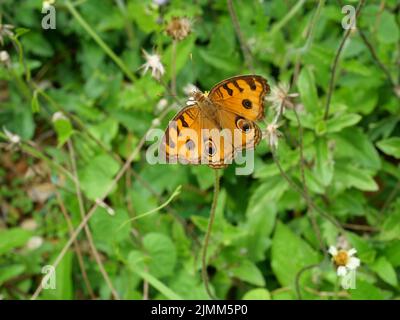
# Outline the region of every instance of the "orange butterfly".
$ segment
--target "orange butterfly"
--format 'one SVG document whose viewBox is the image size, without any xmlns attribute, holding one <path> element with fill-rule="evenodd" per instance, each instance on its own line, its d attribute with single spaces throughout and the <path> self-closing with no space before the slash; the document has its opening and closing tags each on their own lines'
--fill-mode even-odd
<svg viewBox="0 0 400 320">
<path fill-rule="evenodd" d="M 182 109 L 173 119 L 166 130 L 163 138 L 160 151 L 164 154 L 169 163 L 175 163 L 206 164 L 213 168 L 222 168 L 231 163 L 238 151 L 254 148 L 260 142 L 262 135 L 260 129 L 254 121 L 262 119 L 264 115 L 264 97 L 270 90 L 268 83 L 263 77 L 256 75 L 243 75 L 227 79 L 214 86 L 209 93 L 203 93 L 199 91 L 194 92 L 190 100 L 191 104 Z"/>
</svg>

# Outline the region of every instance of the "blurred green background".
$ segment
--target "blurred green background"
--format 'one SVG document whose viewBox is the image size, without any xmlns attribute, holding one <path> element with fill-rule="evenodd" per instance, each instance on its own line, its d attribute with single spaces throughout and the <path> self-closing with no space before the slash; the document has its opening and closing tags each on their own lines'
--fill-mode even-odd
<svg viewBox="0 0 400 320">
<path fill-rule="evenodd" d="M 266 140 L 256 148 L 254 173 L 247 176 L 237 176 L 234 164 L 221 172 L 221 186 L 208 253 L 208 271 L 211 289 L 220 299 L 398 299 L 400 263 L 400 165 L 400 85 L 400 6 L 398 0 L 366 1 L 357 20 L 357 29 L 349 33 L 338 61 L 328 117 L 324 117 L 333 61 L 344 35 L 342 7 L 347 4 L 357 7 L 358 1 L 252 1 L 232 0 L 239 27 L 235 26 L 227 1 L 183 1 L 84 0 L 55 2 L 56 29 L 42 29 L 42 0 L 2 0 L 0 4 L 1 27 L 0 100 L 0 299 L 29 299 L 39 286 L 43 267 L 62 257 L 56 268 L 56 288 L 41 290 L 38 299 L 208 299 L 201 276 L 201 250 L 213 196 L 214 171 L 205 166 L 149 165 L 144 153 L 151 143 L 145 143 L 122 176 L 116 176 L 152 124 L 164 128 L 186 99 L 184 88 L 191 83 L 205 91 L 229 76 L 252 73 L 263 75 L 273 87 L 280 83 L 292 83 L 291 92 L 300 94 L 292 100 L 303 130 L 301 136 L 295 112 L 288 107 L 279 123 L 280 136 L 275 162 Z M 362 265 L 357 270 L 356 289 L 346 290 L 341 287 L 334 267 L 326 253 L 328 246 L 341 244 L 356 248 Z M 139 68 L 146 62 L 142 49 L 160 56 L 166 72 L 159 81 Z M 173 40 L 164 30 L 173 17 L 189 18 L 191 32 L 181 40 Z M 72 232 L 114 182 L 118 182 L 92 213 L 87 229 L 82 231 L 67 251 L 60 255 Z M 269 123 L 275 116 L 271 102 L 266 102 L 266 118 Z M 310 202 L 329 215 L 331 220 L 310 207 Z M 303 171 L 309 200 L 300 190 L 304 190 Z M 155 121 L 165 112 L 160 124 Z"/>
</svg>

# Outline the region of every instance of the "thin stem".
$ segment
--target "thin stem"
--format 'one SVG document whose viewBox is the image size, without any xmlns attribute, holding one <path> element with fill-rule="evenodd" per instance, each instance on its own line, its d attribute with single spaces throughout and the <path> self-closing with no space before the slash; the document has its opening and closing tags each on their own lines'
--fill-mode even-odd
<svg viewBox="0 0 400 320">
<path fill-rule="evenodd" d="M 347 39 L 352 31 L 352 28 L 348 28 L 345 32 L 341 42 L 336 52 L 331 68 L 331 75 L 327 94 L 327 98 L 325 108 L 324 119 L 327 120 L 329 113 L 330 104 L 334 86 L 335 78 L 336 73 L 340 56 L 342 52 Z M 356 10 L 354 21 L 357 19 L 365 0 L 360 0 Z"/>
<path fill-rule="evenodd" d="M 207 251 L 209 243 L 210 236 L 212 231 L 212 227 L 214 222 L 217 202 L 218 200 L 219 191 L 220 185 L 219 187 L 220 182 L 219 173 L 218 169 L 214 169 L 215 174 L 214 193 L 213 200 L 210 212 L 209 222 L 208 223 L 207 232 L 205 236 L 202 254 L 202 276 L 206 291 L 210 298 L 215 300 L 216 298 L 212 292 L 209 286 L 209 280 L 207 272 Z"/>
<path fill-rule="evenodd" d="M 302 297 L 300 287 L 300 281 L 302 274 L 306 271 L 320 266 L 320 264 L 313 264 L 302 268 L 296 275 L 295 280 L 295 287 L 296 293 L 298 300 L 302 300 Z"/>
<path fill-rule="evenodd" d="M 233 25 L 236 34 L 239 40 L 240 46 L 248 68 L 254 73 L 254 68 L 252 55 L 250 49 L 247 44 L 241 31 L 241 30 L 237 15 L 233 5 L 232 0 L 227 0 L 227 4 L 229 12 Z"/>
<path fill-rule="evenodd" d="M 345 235 L 345 231 L 339 222 L 314 204 L 310 197 L 306 194 L 304 192 L 286 173 L 283 169 L 277 156 L 275 152 L 272 152 L 273 158 L 281 174 L 293 189 L 301 195 L 306 201 L 309 207 L 313 209 L 318 212 L 318 213 L 329 221 L 334 225 Z"/>
<path fill-rule="evenodd" d="M 385 74 L 388 80 L 395 89 L 396 84 L 388 69 L 379 58 L 374 47 L 372 45 L 362 29 L 358 28 L 358 31 L 362 39 L 369 50 L 372 56 L 374 61 Z"/>
<path fill-rule="evenodd" d="M 66 0 L 65 4 L 67 8 L 74 17 L 78 22 L 93 39 L 103 50 L 120 68 L 123 72 L 130 80 L 131 82 L 135 82 L 136 78 L 135 76 L 129 69 L 125 64 L 99 36 L 86 21 L 79 13 L 71 3 L 69 0 Z"/>
<path fill-rule="evenodd" d="M 120 300 L 119 296 L 112 283 L 105 269 L 100 256 L 94 243 L 92 235 L 88 225 L 84 225 L 84 230 L 89 243 L 90 248 L 101 273 L 113 296 L 116 300 Z M 70 157 L 71 162 L 73 175 L 75 176 L 75 185 L 79 208 L 80 214 L 83 220 L 86 214 L 83 200 L 79 178 L 77 172 L 77 167 L 75 157 L 75 153 L 71 139 L 67 141 Z"/>
<path fill-rule="evenodd" d="M 85 285 L 91 298 L 92 299 L 96 299 L 92 288 L 86 272 L 85 266 L 83 260 L 82 253 L 78 242 L 75 238 L 74 242 L 74 246 L 78 261 L 78 262 L 82 275 Z M 74 230 L 72 222 L 70 217 L 65 207 L 64 203 L 58 190 L 56 189 L 55 191 L 56 197 L 62 213 L 67 223 L 67 224 L 68 229 L 70 237 L 72 235 Z"/>
<path fill-rule="evenodd" d="M 171 63 L 171 94 L 174 96 L 176 96 L 177 92 L 176 87 L 176 54 L 177 44 L 177 40 L 174 39 L 172 43 Z"/>
<path fill-rule="evenodd" d="M 272 28 L 269 34 L 271 36 L 272 36 L 287 24 L 293 17 L 297 12 L 297 11 L 301 9 L 305 2 L 305 0 L 301 0 L 297 2 L 285 16 L 285 17 L 275 24 Z"/>
<path fill-rule="evenodd" d="M 53 268 L 57 268 L 62 259 L 76 238 L 93 215 L 98 207 L 99 203 L 103 202 L 104 200 L 109 194 L 117 184 L 122 177 L 128 169 L 134 159 L 140 151 L 146 141 L 146 137 L 148 133 L 155 125 L 151 125 L 149 129 L 139 142 L 136 147 L 130 155 L 123 166 L 110 184 L 106 191 L 100 199 L 93 206 L 87 213 L 85 217 L 71 236 L 61 251 L 56 258 L 53 264 Z M 40 282 L 37 288 L 31 298 L 31 300 L 35 300 L 43 289 L 42 282 Z M 163 119 L 169 110 L 165 111 L 160 115 L 159 119 Z"/>
<path fill-rule="evenodd" d="M 304 193 L 309 199 L 310 197 L 306 183 L 305 172 L 305 161 L 303 147 L 303 129 L 300 120 L 299 116 L 295 108 L 293 108 L 294 113 L 296 118 L 299 130 L 299 138 L 298 140 L 300 156 L 300 166 L 301 178 L 303 186 Z M 320 248 L 324 255 L 326 255 L 326 249 L 324 243 L 322 239 L 321 232 L 316 219 L 313 209 L 307 203 L 308 207 L 309 216 L 315 233 L 319 243 Z"/>
</svg>

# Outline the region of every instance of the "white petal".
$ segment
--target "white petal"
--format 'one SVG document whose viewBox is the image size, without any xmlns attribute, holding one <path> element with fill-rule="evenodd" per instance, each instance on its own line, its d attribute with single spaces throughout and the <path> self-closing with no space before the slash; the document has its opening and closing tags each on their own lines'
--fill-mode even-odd
<svg viewBox="0 0 400 320">
<path fill-rule="evenodd" d="M 346 267 L 352 270 L 353 270 L 360 266 L 360 259 L 354 257 L 350 257 L 350 258 L 347 264 L 346 263 Z"/>
<path fill-rule="evenodd" d="M 352 256 L 357 253 L 357 250 L 354 248 L 351 249 L 347 252 L 349 256 Z"/>
<path fill-rule="evenodd" d="M 347 273 L 347 268 L 344 266 L 339 266 L 337 270 L 337 275 L 340 276 L 345 276 Z"/>
<path fill-rule="evenodd" d="M 338 252 L 336 247 L 334 246 L 330 246 L 328 251 L 332 256 L 336 256 Z"/>
</svg>

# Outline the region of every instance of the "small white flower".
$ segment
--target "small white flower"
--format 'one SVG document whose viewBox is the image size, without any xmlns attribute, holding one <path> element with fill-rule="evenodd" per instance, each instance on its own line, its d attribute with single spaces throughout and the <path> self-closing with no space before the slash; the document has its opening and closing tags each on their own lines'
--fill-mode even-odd
<svg viewBox="0 0 400 320">
<path fill-rule="evenodd" d="M 161 123 L 159 119 L 157 118 L 156 118 L 152 120 L 152 126 L 154 127 L 158 127 Z"/>
<path fill-rule="evenodd" d="M 144 68 L 143 73 L 144 75 L 150 68 L 152 77 L 158 80 L 162 77 L 165 72 L 165 70 L 160 57 L 159 55 L 154 53 L 152 54 L 147 53 L 143 48 L 143 54 L 146 60 L 146 61 L 140 68 L 140 69 Z"/>
<path fill-rule="evenodd" d="M 55 0 L 44 0 L 42 4 L 44 9 L 47 9 L 52 6 L 55 2 Z"/>
<path fill-rule="evenodd" d="M 266 100 L 272 102 L 272 106 L 275 110 L 276 113 L 280 113 L 280 109 L 282 108 L 284 109 L 288 107 L 292 109 L 294 105 L 291 99 L 299 96 L 299 94 L 297 93 L 293 93 L 289 94 L 290 87 L 288 83 L 282 82 L 277 85 L 273 87 L 272 87 L 270 95 L 266 98 Z"/>
<path fill-rule="evenodd" d="M 5 63 L 9 61 L 10 57 L 7 51 L 3 50 L 4 51 L 0 51 L 0 61 L 3 63 Z"/>
<path fill-rule="evenodd" d="M 266 138 L 271 149 L 276 149 L 278 146 L 278 138 L 282 136 L 282 133 L 278 130 L 277 130 L 279 126 L 275 123 L 270 123 L 272 124 L 268 124 L 266 129 L 264 133 L 263 134 L 263 138 Z"/>
<path fill-rule="evenodd" d="M 156 5 L 160 6 L 164 5 L 168 3 L 168 0 L 153 0 L 153 3 Z"/>
<path fill-rule="evenodd" d="M 22 221 L 21 225 L 20 225 L 22 229 L 27 230 L 28 230 L 32 231 L 36 229 L 38 225 L 34 219 L 26 219 Z"/>
<path fill-rule="evenodd" d="M 164 110 L 167 106 L 168 104 L 168 100 L 164 98 L 163 98 L 161 99 L 160 99 L 156 106 L 155 110 L 158 114 L 159 113 Z"/>
<path fill-rule="evenodd" d="M 190 96 L 195 92 L 200 90 L 194 85 L 195 84 L 190 83 L 186 84 L 183 88 L 183 92 L 188 96 Z"/>
<path fill-rule="evenodd" d="M 108 214 L 113 215 L 111 216 L 115 215 L 115 213 L 114 209 L 113 209 L 105 203 L 105 202 L 98 198 L 98 199 L 95 200 L 96 204 L 101 207 L 105 209 L 106 210 Z"/>
<path fill-rule="evenodd" d="M 32 236 L 28 241 L 27 246 L 26 244 L 27 249 L 32 250 L 34 250 L 40 247 L 43 243 L 44 242 L 42 237 L 38 236 Z"/>
<path fill-rule="evenodd" d="M 10 37 L 14 36 L 14 34 L 11 30 L 15 27 L 13 25 L 7 24 L 1 24 L 0 22 L 0 44 L 3 45 L 4 45 L 4 38 L 2 37 Z"/>
<path fill-rule="evenodd" d="M 12 133 L 9 131 L 4 127 L 3 126 L 3 130 L 5 134 L 9 140 L 9 142 L 13 145 L 19 144 L 21 141 L 21 137 L 17 135 Z"/>
<path fill-rule="evenodd" d="M 67 119 L 65 115 L 62 112 L 58 111 L 59 112 L 55 112 L 52 117 L 52 122 L 55 122 L 59 120 L 65 120 Z"/>
<path fill-rule="evenodd" d="M 349 250 L 339 249 L 334 246 L 330 246 L 328 252 L 332 255 L 332 259 L 335 264 L 337 267 L 337 275 L 341 277 L 346 276 L 350 270 L 356 270 L 360 265 L 360 259 L 359 259 L 354 256 L 357 252 L 356 249 L 353 248 Z"/>
</svg>

